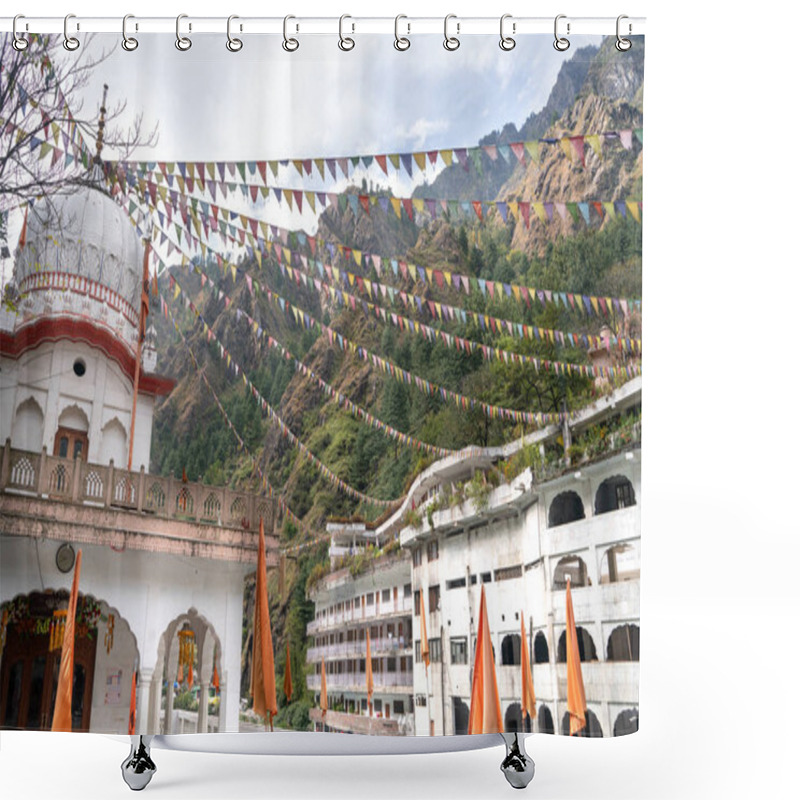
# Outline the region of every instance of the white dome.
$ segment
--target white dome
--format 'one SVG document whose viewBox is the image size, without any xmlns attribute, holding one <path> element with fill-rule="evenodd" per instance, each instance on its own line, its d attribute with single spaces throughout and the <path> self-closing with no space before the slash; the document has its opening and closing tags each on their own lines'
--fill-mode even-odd
<svg viewBox="0 0 800 800">
<path fill-rule="evenodd" d="M 52 196 L 35 204 L 28 213 L 26 243 L 18 255 L 15 267 L 16 279 L 18 286 L 27 276 L 51 272 L 64 273 L 81 276 L 106 287 L 130 304 L 138 317 L 141 291 L 143 251 L 141 242 L 125 211 L 103 192 L 91 187 L 81 187 L 69 192 Z"/>
</svg>

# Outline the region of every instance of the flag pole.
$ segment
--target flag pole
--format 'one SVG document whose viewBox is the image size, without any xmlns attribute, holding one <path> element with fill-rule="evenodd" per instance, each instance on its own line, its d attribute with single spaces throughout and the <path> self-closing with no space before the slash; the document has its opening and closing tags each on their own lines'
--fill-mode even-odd
<svg viewBox="0 0 800 800">
<path fill-rule="evenodd" d="M 149 310 L 149 270 L 148 265 L 151 240 L 149 236 L 145 240 L 142 289 L 140 308 L 139 329 L 137 339 L 137 349 L 135 366 L 131 423 L 127 469 L 130 473 L 132 467 L 132 458 L 133 452 L 138 391 L 140 378 L 142 345 L 145 337 L 146 323 Z"/>
</svg>

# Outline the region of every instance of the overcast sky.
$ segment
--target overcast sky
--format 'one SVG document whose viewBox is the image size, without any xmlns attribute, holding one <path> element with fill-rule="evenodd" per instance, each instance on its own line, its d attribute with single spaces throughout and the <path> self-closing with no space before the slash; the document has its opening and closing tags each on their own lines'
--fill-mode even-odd
<svg viewBox="0 0 800 800">
<path fill-rule="evenodd" d="M 225 49 L 225 36 L 196 35 L 190 50 L 179 52 L 172 34 L 139 35 L 139 49 L 128 53 L 119 46 L 118 34 L 97 36 L 87 47 L 98 54 L 105 46 L 112 54 L 97 67 L 81 96 L 86 113 L 99 106 L 103 82 L 109 85 L 108 108 L 124 100 L 128 107 L 115 124 L 129 125 L 136 113 L 142 113 L 145 131 L 158 126 L 158 146 L 138 153 L 143 160 L 182 160 L 205 161 L 310 158 L 439 149 L 475 145 L 482 136 L 511 122 L 518 126 L 546 102 L 561 65 L 583 45 L 601 41 L 599 36 L 575 36 L 567 53 L 556 52 L 550 35 L 519 37 L 514 51 L 501 52 L 496 36 L 471 36 L 453 53 L 443 49 L 441 35 L 416 35 L 408 52 L 395 51 L 392 36 L 360 35 L 352 52 L 340 52 L 334 36 L 301 36 L 297 52 L 285 53 L 277 36 L 244 36 L 244 48 L 234 55 Z M 258 208 L 258 216 L 283 227 L 299 227 L 314 233 L 317 220 L 305 204 L 304 213 L 291 212 L 272 198 Z M 320 183 L 315 169 L 311 178 L 301 178 L 291 166 L 280 171 L 276 185 L 327 191 L 340 191 L 348 181 Z M 375 163 L 366 176 L 391 187 L 396 194 L 408 195 L 413 187 L 403 171 L 399 179 L 391 168 L 387 179 Z M 227 202 L 246 214 L 254 212 L 243 203 Z M 59 48 L 58 59 L 75 57 Z M 11 225 L 10 241 L 13 245 L 17 225 Z M 364 173 L 358 172 L 350 178 L 359 183 Z M 429 169 L 425 176 L 431 181 L 436 174 Z"/>
</svg>

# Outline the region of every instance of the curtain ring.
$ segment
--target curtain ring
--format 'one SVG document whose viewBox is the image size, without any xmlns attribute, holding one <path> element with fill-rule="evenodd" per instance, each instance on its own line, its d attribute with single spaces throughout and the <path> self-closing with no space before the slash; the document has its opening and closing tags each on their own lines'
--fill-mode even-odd
<svg viewBox="0 0 800 800">
<path fill-rule="evenodd" d="M 122 30 L 122 48 L 129 52 L 138 48 L 138 41 L 136 38 L 127 36 L 127 21 L 135 16 L 131 14 L 128 14 L 123 17 Z"/>
<path fill-rule="evenodd" d="M 443 47 L 449 51 L 454 51 L 458 49 L 460 45 L 460 40 L 454 36 L 452 37 L 448 35 L 448 25 L 450 19 L 456 19 L 456 14 L 449 14 L 445 17 L 444 24 L 444 38 Z M 456 31 L 458 34 L 460 26 L 459 23 L 456 23 Z"/>
<path fill-rule="evenodd" d="M 615 46 L 618 51 L 624 52 L 628 50 L 632 47 L 632 43 L 630 39 L 624 38 L 620 35 L 621 23 L 622 19 L 628 19 L 627 15 L 621 15 L 617 18 L 616 29 L 616 39 Z M 629 33 L 631 29 L 631 27 L 629 23 Z"/>
<path fill-rule="evenodd" d="M 349 51 L 353 49 L 355 45 L 355 42 L 353 38 L 343 36 L 343 23 L 345 19 L 352 19 L 351 15 L 345 14 L 340 17 L 339 22 L 339 40 L 338 45 L 341 50 L 345 51 Z M 353 23 L 352 28 L 354 33 L 355 27 Z"/>
<path fill-rule="evenodd" d="M 19 14 L 14 17 L 12 29 L 13 35 L 13 40 L 12 45 L 15 50 L 20 51 L 24 51 L 29 45 L 29 40 L 22 34 L 18 33 L 17 26 L 18 20 L 25 19 L 24 15 Z M 27 31 L 27 24 L 26 29 Z"/>
<path fill-rule="evenodd" d="M 288 52 L 295 52 L 299 47 L 299 41 L 295 38 L 288 37 L 288 21 L 296 18 L 292 15 L 288 15 L 284 18 L 283 29 L 283 38 L 284 40 L 282 44 L 283 49 Z"/>
<path fill-rule="evenodd" d="M 234 19 L 239 19 L 238 15 L 232 15 L 228 17 L 227 26 L 227 38 L 226 47 L 231 52 L 237 52 L 241 50 L 243 46 L 242 39 L 231 37 L 231 24 Z"/>
<path fill-rule="evenodd" d="M 402 19 L 407 19 L 406 15 L 400 14 L 395 19 L 395 38 L 394 47 L 399 51 L 404 51 L 409 49 L 411 45 L 410 39 L 406 37 L 399 37 L 399 21 Z M 407 23 L 408 32 L 410 33 L 410 24 Z"/>
<path fill-rule="evenodd" d="M 181 51 L 186 51 L 191 48 L 192 42 L 190 38 L 182 36 L 180 30 L 180 24 L 182 19 L 188 18 L 188 14 L 179 14 L 176 19 L 176 40 L 175 47 Z M 189 29 L 191 32 L 191 23 Z"/>
<path fill-rule="evenodd" d="M 68 24 L 70 19 L 74 19 L 76 15 L 74 14 L 67 14 L 64 19 L 64 38 L 63 45 L 66 50 L 71 51 L 77 50 L 81 42 L 75 37 L 68 34 Z"/>
<path fill-rule="evenodd" d="M 514 38 L 509 36 L 504 36 L 504 24 L 506 19 L 512 19 L 512 14 L 505 14 L 501 16 L 500 23 L 500 39 L 499 46 L 502 50 L 507 51 L 513 50 L 516 46 L 516 42 Z M 512 32 L 515 32 L 515 23 L 512 23 Z"/>
<path fill-rule="evenodd" d="M 570 41 L 564 37 L 559 37 L 558 28 L 559 19 L 566 19 L 568 15 L 560 14 L 555 17 L 554 28 L 555 41 L 554 42 L 554 48 L 561 52 L 566 51 L 570 46 Z M 567 33 L 569 34 L 570 30 L 570 26 L 567 22 Z"/>
</svg>

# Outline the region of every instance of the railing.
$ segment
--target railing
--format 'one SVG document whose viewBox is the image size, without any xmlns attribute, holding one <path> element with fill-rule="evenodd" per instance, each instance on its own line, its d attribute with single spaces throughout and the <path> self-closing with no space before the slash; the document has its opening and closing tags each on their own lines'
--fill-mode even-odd
<svg viewBox="0 0 800 800">
<path fill-rule="evenodd" d="M 274 504 L 271 500 L 252 493 L 239 491 L 145 473 L 143 468 L 136 472 L 115 467 L 113 460 L 103 465 L 49 455 L 46 450 L 36 453 L 13 448 L 7 438 L 2 454 L 0 469 L 0 491 L 98 507 L 129 510 L 164 518 L 192 521 L 203 524 L 257 530 L 260 518 L 264 519 L 265 530 L 271 532 L 273 525 Z"/>
<path fill-rule="evenodd" d="M 366 640 L 351 642 L 345 642 L 328 645 L 316 646 L 307 649 L 307 661 L 317 661 L 322 657 L 328 658 L 337 657 L 351 657 L 355 658 L 366 657 Z M 371 652 L 374 657 L 388 653 L 392 653 L 411 648 L 411 642 L 406 643 L 404 637 L 384 638 L 371 640 Z"/>
<path fill-rule="evenodd" d="M 387 619 L 400 614 L 411 614 L 413 607 L 413 601 L 411 597 L 404 597 L 394 601 L 388 601 L 379 605 L 375 604 L 358 609 L 328 615 L 321 618 L 312 620 L 307 626 L 307 633 L 311 633 L 328 628 L 336 627 L 346 623 L 356 623 L 364 621 L 373 621 Z"/>
</svg>

